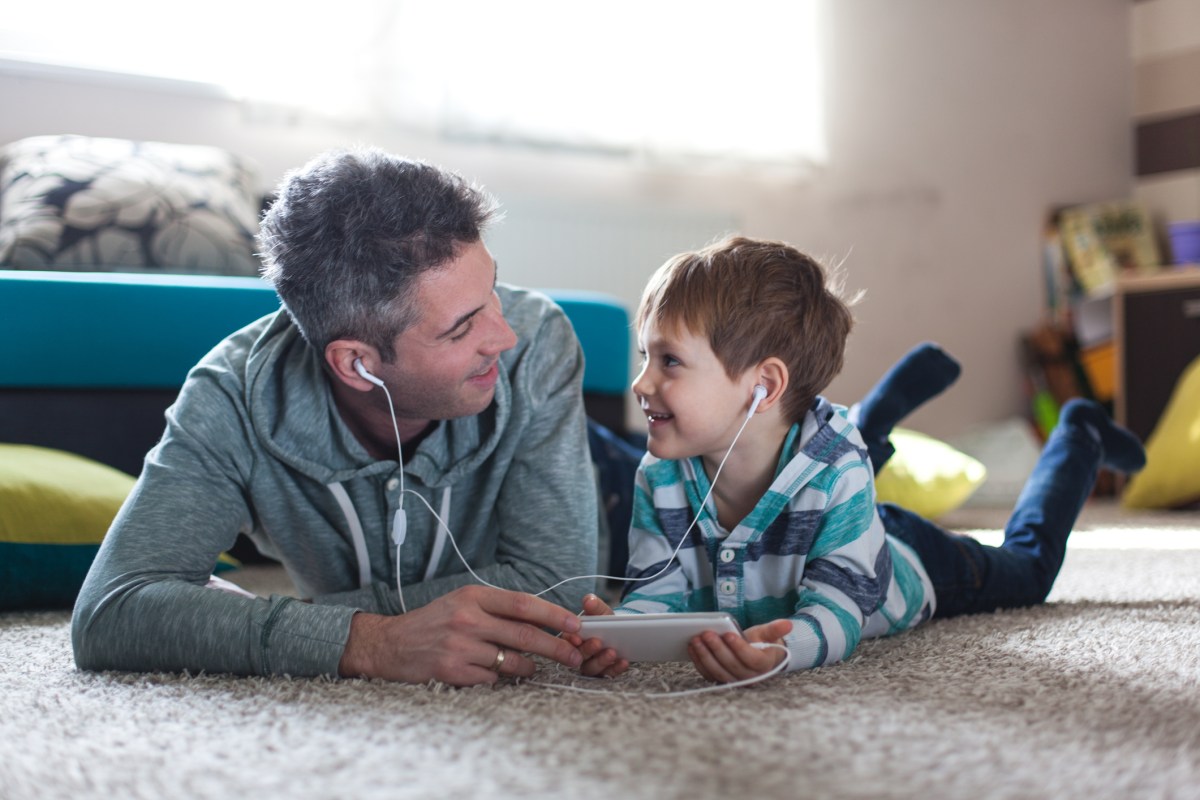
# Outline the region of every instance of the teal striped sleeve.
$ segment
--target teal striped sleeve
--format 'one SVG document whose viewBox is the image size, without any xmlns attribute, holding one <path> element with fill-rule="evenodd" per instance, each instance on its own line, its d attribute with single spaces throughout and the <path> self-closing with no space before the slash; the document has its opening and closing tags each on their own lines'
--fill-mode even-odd
<svg viewBox="0 0 1200 800">
<path fill-rule="evenodd" d="M 862 637 L 864 621 L 877 607 L 881 581 L 886 581 L 891 575 L 878 575 L 879 565 L 888 561 L 879 557 L 887 541 L 874 507 L 873 483 L 864 463 L 859 461 L 830 473 L 835 479 L 829 488 L 828 502 L 810 550 L 793 619 L 793 630 L 784 640 L 792 654 L 791 669 L 809 668 L 842 661 L 854 651 Z"/>
<path fill-rule="evenodd" d="M 633 510 L 629 538 L 629 557 L 626 575 L 631 587 L 620 605 L 614 610 L 618 613 L 663 613 L 689 610 L 689 584 L 678 562 L 670 560 L 675 548 L 662 528 L 653 499 L 653 492 L 646 474 L 647 464 L 645 459 L 636 472 Z M 652 465 L 662 474 L 672 466 L 666 462 L 656 462 Z M 665 565 L 667 570 L 656 577 L 650 577 L 661 571 Z"/>
</svg>

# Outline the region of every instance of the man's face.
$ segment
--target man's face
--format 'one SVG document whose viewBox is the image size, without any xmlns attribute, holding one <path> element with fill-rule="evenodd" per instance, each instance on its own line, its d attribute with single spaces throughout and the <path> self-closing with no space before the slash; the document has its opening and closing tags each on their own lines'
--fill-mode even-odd
<svg viewBox="0 0 1200 800">
<path fill-rule="evenodd" d="M 396 338 L 396 361 L 380 367 L 381 376 L 391 389 L 398 417 L 411 420 L 448 419 L 478 414 L 488 407 L 494 396 L 500 354 L 516 345 L 516 336 L 503 316 L 500 301 L 495 291 L 496 265 L 485 245 L 480 241 L 463 247 L 456 259 L 418 278 L 415 300 L 419 320 Z"/>
</svg>

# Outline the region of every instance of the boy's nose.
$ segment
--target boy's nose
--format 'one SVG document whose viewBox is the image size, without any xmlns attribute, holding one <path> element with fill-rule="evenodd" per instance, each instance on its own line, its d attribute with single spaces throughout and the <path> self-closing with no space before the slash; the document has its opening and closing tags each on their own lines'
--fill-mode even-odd
<svg viewBox="0 0 1200 800">
<path fill-rule="evenodd" d="M 635 395 L 640 399 L 652 393 L 652 386 L 651 382 L 647 380 L 645 367 L 643 368 L 635 378 L 631 387 Z"/>
</svg>

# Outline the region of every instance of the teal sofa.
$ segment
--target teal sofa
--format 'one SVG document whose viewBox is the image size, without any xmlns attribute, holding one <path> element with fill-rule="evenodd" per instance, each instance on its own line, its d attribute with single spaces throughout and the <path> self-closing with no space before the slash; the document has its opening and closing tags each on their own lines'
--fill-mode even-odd
<svg viewBox="0 0 1200 800">
<path fill-rule="evenodd" d="M 227 334 L 280 307 L 272 288 L 257 278 L 198 275 L 0 270 L 0 442 L 39 445 L 78 453 L 136 476 L 145 454 L 162 434 L 164 410 L 173 400 L 190 367 Z M 586 356 L 584 391 L 589 417 L 614 430 L 624 430 L 624 397 L 630 381 L 630 320 L 622 303 L 602 293 L 548 290 L 572 321 Z"/>
</svg>

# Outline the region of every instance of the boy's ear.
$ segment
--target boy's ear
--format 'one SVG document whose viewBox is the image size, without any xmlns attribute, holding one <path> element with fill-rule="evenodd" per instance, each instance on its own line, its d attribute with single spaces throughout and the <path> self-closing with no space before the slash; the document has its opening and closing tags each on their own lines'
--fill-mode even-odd
<svg viewBox="0 0 1200 800">
<path fill-rule="evenodd" d="M 329 343 L 325 350 L 325 361 L 335 379 L 352 388 L 362 391 L 370 391 L 376 386 L 361 376 L 355 367 L 355 361 L 361 359 L 365 369 L 375 375 L 375 365 L 381 363 L 378 353 L 373 347 L 357 340 L 340 339 Z"/>
<path fill-rule="evenodd" d="M 781 399 L 789 384 L 789 373 L 786 364 L 780 359 L 776 357 L 770 357 L 762 362 L 754 369 L 755 385 L 762 385 L 767 390 L 767 394 L 759 404 L 755 413 L 761 413 L 775 406 Z"/>
</svg>

